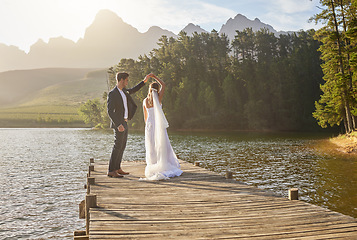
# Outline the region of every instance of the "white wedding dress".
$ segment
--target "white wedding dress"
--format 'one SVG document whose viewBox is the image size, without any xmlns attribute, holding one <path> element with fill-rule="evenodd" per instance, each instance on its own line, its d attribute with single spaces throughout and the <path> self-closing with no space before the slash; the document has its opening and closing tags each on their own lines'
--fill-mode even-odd
<svg viewBox="0 0 357 240">
<path fill-rule="evenodd" d="M 181 175 L 183 171 L 180 168 L 179 160 L 177 158 L 171 145 L 167 132 L 168 123 L 162 110 L 161 104 L 159 103 L 158 94 L 156 91 L 153 91 L 153 103 L 154 107 L 150 108 L 146 108 L 147 114 L 147 119 L 145 129 L 146 164 L 145 173 L 146 178 L 141 180 L 162 180 Z"/>
</svg>

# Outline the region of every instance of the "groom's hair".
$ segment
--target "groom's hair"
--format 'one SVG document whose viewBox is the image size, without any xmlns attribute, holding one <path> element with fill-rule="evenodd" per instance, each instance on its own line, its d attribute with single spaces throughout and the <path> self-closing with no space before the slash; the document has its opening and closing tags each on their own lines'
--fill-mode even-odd
<svg viewBox="0 0 357 240">
<path fill-rule="evenodd" d="M 123 79 L 123 80 L 127 78 L 128 76 L 129 78 L 129 74 L 125 72 L 118 72 L 116 75 L 116 79 L 118 82 Z"/>
</svg>

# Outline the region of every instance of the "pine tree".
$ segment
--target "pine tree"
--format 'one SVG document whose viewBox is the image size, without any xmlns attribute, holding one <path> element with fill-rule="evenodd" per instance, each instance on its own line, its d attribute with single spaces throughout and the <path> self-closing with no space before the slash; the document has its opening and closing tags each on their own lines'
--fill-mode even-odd
<svg viewBox="0 0 357 240">
<path fill-rule="evenodd" d="M 314 16 L 312 20 L 323 22 L 326 25 L 316 32 L 315 38 L 323 43 L 319 49 L 322 54 L 321 57 L 324 62 L 322 65 L 325 83 L 321 88 L 323 94 L 319 101 L 315 102 L 316 110 L 313 114 L 321 127 L 327 127 L 327 124 L 332 125 L 338 125 L 343 121 L 346 133 L 349 133 L 356 128 L 355 120 L 357 103 L 356 105 L 356 99 L 354 79 L 354 72 L 351 67 L 351 50 L 356 48 L 355 42 L 351 41 L 351 37 L 346 33 L 350 30 L 352 22 L 356 21 L 356 15 L 355 0 L 320 0 L 320 4 L 326 8 L 321 13 Z"/>
</svg>

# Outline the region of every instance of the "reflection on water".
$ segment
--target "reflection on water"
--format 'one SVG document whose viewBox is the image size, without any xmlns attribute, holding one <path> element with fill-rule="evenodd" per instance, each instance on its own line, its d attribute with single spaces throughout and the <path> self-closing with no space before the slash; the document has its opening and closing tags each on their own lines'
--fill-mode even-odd
<svg viewBox="0 0 357 240">
<path fill-rule="evenodd" d="M 333 144 L 326 141 L 315 142 L 315 148 L 318 152 L 318 159 L 316 163 L 315 173 L 317 181 L 315 185 L 317 188 L 315 194 L 311 196 L 312 202 L 318 205 L 328 207 L 328 208 L 357 218 L 357 193 L 356 195 L 357 187 L 357 155 L 351 155 L 330 151 L 325 147 Z M 323 145 L 324 150 L 322 153 L 320 145 Z"/>
<path fill-rule="evenodd" d="M 85 198 L 84 184 L 90 156 L 99 159 L 108 160 L 111 151 L 113 140 L 113 132 L 94 131 L 83 129 L 0 129 L 0 195 L 0 239 L 39 239 L 73 238 L 73 230 L 85 230 L 85 221 L 78 218 L 78 203 Z M 326 136 L 279 134 L 235 133 L 169 133 L 176 154 L 182 159 L 190 162 L 201 161 L 204 167 L 223 174 L 229 167 L 237 180 L 287 196 L 288 188 L 298 187 L 301 199 L 357 218 L 357 198 L 356 194 L 357 178 L 357 164 L 356 157 L 343 155 L 332 152 L 320 151 L 320 145 L 326 146 L 326 142 L 319 140 Z M 124 157 L 124 161 L 139 160 L 145 161 L 144 133 L 131 132 Z"/>
</svg>

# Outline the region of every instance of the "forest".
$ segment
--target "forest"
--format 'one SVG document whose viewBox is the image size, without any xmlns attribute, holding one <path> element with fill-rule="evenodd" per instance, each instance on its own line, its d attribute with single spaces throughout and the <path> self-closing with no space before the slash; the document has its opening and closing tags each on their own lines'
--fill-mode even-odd
<svg viewBox="0 0 357 240">
<path fill-rule="evenodd" d="M 148 55 L 140 56 L 137 60 L 122 58 L 118 64 L 108 69 L 108 84 L 112 88 L 116 83 L 115 76 L 116 72 L 129 72 L 132 86 L 149 73 L 153 73 L 166 82 L 166 89 L 163 101 L 163 108 L 171 127 L 175 129 L 191 129 L 275 131 L 312 131 L 330 127 L 349 133 L 357 128 L 357 86 L 356 82 L 357 60 L 357 0 L 319 0 L 323 7 L 321 13 L 315 15 L 309 20 L 323 23 L 323 27 L 317 31 L 313 30 L 295 32 L 291 34 L 276 36 L 264 28 L 254 33 L 251 28 L 236 32 L 235 38 L 231 41 L 225 36 L 214 30 L 209 33 L 194 34 L 190 37 L 184 32 L 180 32 L 178 38 L 162 36 L 158 43 L 158 48 L 151 51 Z M 86 123 L 107 127 L 110 122 L 106 113 L 106 92 L 102 99 L 91 100 L 81 106 L 80 111 Z M 131 122 L 132 127 L 142 129 L 144 125 L 142 110 L 135 117 Z M 141 90 L 135 97 L 139 107 L 147 92 L 147 87 Z"/>
<path fill-rule="evenodd" d="M 122 59 L 119 63 L 108 70 L 110 88 L 116 84 L 115 73 L 124 71 L 130 74 L 129 86 L 135 85 L 149 73 L 154 73 L 166 83 L 166 89 L 163 101 L 163 108 L 172 129 L 204 129 L 305 131 L 319 128 L 312 114 L 315 108 L 313 103 L 318 100 L 321 93 L 320 86 L 323 82 L 318 41 L 314 39 L 314 30 L 300 32 L 278 37 L 264 29 L 254 32 L 249 28 L 241 32 L 237 31 L 235 38 L 231 43 L 225 35 L 220 35 L 215 31 L 188 36 L 185 32 L 181 32 L 177 39 L 164 36 L 158 41 L 159 48 L 152 50 L 149 55 L 140 56 L 138 60 L 128 59 Z M 107 127 L 109 120 L 106 116 L 106 92 L 102 100 L 92 100 L 82 107 L 83 112 L 92 104 L 96 111 L 87 122 L 94 124 L 101 122 Z M 136 128 L 142 128 L 144 124 L 141 106 L 143 100 L 146 96 L 148 88 L 144 87 L 140 92 L 134 95 L 138 106 L 138 111 L 131 123 Z"/>
</svg>

